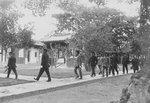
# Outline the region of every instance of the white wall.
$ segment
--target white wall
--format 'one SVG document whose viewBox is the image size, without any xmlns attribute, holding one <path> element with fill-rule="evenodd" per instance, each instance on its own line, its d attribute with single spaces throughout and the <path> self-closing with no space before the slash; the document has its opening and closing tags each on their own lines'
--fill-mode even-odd
<svg viewBox="0 0 150 103">
<path fill-rule="evenodd" d="M 8 54 L 5 54 L 5 50 L 3 50 L 2 54 L 0 53 L 0 65 L 6 65 L 8 61 L 8 58 L 9 54 L 8 56 L 9 50 L 8 48 L 7 53 Z M 2 48 L 0 46 L 0 51 L 1 53 Z"/>
<path fill-rule="evenodd" d="M 41 58 L 40 57 L 40 50 L 38 49 L 33 48 L 29 49 L 30 51 L 30 61 L 27 63 L 40 63 Z M 35 53 L 36 53 L 36 54 L 35 55 Z"/>
</svg>

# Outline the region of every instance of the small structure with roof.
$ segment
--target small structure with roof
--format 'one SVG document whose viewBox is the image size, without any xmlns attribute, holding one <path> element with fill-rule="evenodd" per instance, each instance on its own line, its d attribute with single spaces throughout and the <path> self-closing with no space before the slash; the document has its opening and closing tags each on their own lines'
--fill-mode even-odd
<svg viewBox="0 0 150 103">
<path fill-rule="evenodd" d="M 57 60 L 63 59 L 65 64 L 65 61 L 66 63 L 67 58 L 66 54 L 69 46 L 69 42 L 68 41 L 72 38 L 73 34 L 69 33 L 54 33 L 47 35 L 43 38 L 41 39 L 41 43 L 42 41 L 45 45 L 46 43 L 47 48 L 49 49 L 49 53 L 50 57 L 51 58 L 53 63 L 55 64 Z"/>
<path fill-rule="evenodd" d="M 39 41 L 34 41 L 34 44 L 29 48 L 16 48 L 15 51 L 16 59 L 18 64 L 25 64 L 40 63 L 41 62 L 42 48 L 44 45 L 45 44 Z"/>
</svg>

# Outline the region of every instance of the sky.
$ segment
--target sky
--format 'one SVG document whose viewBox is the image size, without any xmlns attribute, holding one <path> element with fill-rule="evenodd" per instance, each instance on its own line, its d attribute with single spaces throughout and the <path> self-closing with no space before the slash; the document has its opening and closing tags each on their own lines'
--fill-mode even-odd
<svg viewBox="0 0 150 103">
<path fill-rule="evenodd" d="M 42 17 L 39 17 L 33 16 L 31 11 L 27 9 L 26 9 L 21 5 L 23 5 L 23 1 L 26 1 L 24 0 L 16 0 L 15 2 L 17 5 L 19 9 L 19 11 L 23 13 L 24 15 L 24 17 L 20 18 L 18 22 L 19 22 L 19 24 L 23 27 L 29 23 L 30 23 L 34 26 L 33 31 L 36 34 L 33 37 L 34 40 L 39 40 L 45 36 L 46 35 L 51 33 L 55 30 L 57 29 L 56 24 L 57 24 L 57 20 L 51 16 L 53 15 L 51 14 L 63 13 L 63 11 L 55 5 L 53 4 L 51 5 L 49 10 L 48 10 L 46 15 Z M 138 9 L 140 4 L 138 3 L 137 3 L 130 5 L 127 3 L 126 2 L 120 3 L 116 2 L 119 0 L 107 0 L 107 5 L 106 5 L 107 7 L 116 9 L 123 12 L 125 15 L 130 16 L 137 16 L 138 14 Z M 83 5 L 83 6 L 91 8 L 92 7 L 96 6 L 96 4 L 95 3 L 91 3 L 87 1 L 89 0 L 79 0 L 79 4 Z"/>
<path fill-rule="evenodd" d="M 24 17 L 23 17 L 18 20 L 19 26 L 20 24 L 22 28 L 23 27 L 29 23 L 32 24 L 33 28 L 34 26 L 33 31 L 36 34 L 32 37 L 34 38 L 32 39 L 39 40 L 45 36 L 43 35 L 46 35 L 57 29 L 56 25 L 57 21 L 56 19 L 52 17 L 52 14 L 60 13 L 64 12 L 58 8 L 54 5 L 51 5 L 49 10 L 48 10 L 46 15 L 41 17 L 38 17 L 33 15 L 31 10 L 26 9 L 22 6 L 21 6 L 24 0 L 16 0 L 16 3 L 18 7 L 20 12 L 24 14 Z"/>
</svg>

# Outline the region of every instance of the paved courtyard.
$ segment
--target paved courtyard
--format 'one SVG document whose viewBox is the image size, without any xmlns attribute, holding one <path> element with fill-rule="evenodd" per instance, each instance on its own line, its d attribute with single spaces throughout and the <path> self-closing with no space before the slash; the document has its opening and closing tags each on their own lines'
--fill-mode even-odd
<svg viewBox="0 0 150 103">
<path fill-rule="evenodd" d="M 31 80 L 26 80 L 20 79 L 18 80 L 10 78 L 4 78 L 0 77 L 0 87 L 7 86 L 15 85 L 20 84 L 28 83 L 35 82 L 33 80 L 29 81 Z"/>
<path fill-rule="evenodd" d="M 68 88 L 63 89 L 38 95 L 28 97 L 17 99 L 10 101 L 6 101 L 3 103 L 110 103 L 110 101 L 114 101 L 119 100 L 121 93 L 122 88 L 126 87 L 128 85 L 129 81 L 129 79 L 131 75 L 123 75 L 125 76 L 120 76 L 109 78 L 104 78 L 100 79 L 97 81 L 93 83 L 87 83 L 83 85 L 79 85 L 74 87 Z"/>
<path fill-rule="evenodd" d="M 111 97 L 108 91 L 113 91 L 112 93 L 116 91 L 111 89 L 115 88 L 118 93 L 120 93 L 122 86 L 126 86 L 129 79 L 130 75 L 122 75 L 121 66 L 120 68 L 119 75 L 115 77 L 110 76 L 109 78 L 105 78 L 101 76 L 103 75 L 98 75 L 98 67 L 96 70 L 97 74 L 96 77 L 92 78 L 90 76 L 90 72 L 87 72 L 84 67 L 83 69 L 83 73 L 84 75 L 82 80 L 75 80 L 74 75 L 73 68 L 69 68 L 63 65 L 58 68 L 50 68 L 52 78 L 52 82 L 46 82 L 47 78 L 45 74 L 41 77 L 40 81 L 37 82 L 32 79 L 38 74 L 38 73 L 40 66 L 41 65 L 18 65 L 18 71 L 19 77 L 18 75 L 19 80 L 14 80 L 15 76 L 13 73 L 10 75 L 10 79 L 6 79 L 6 73 L 4 73 L 4 68 L 0 68 L 0 78 L 2 79 L 1 83 L 0 92 L 0 103 L 4 102 L 5 103 L 25 103 L 24 101 L 28 101 L 27 103 L 36 103 L 34 102 L 41 103 L 49 103 L 49 99 L 51 103 L 69 103 L 71 102 L 69 101 L 74 101 L 70 103 L 75 103 L 81 102 L 86 103 L 97 103 L 97 101 L 100 103 L 107 103 L 107 98 L 110 98 L 110 100 L 113 100 L 115 96 L 117 99 L 120 95 L 115 93 L 114 93 L 114 97 Z M 132 73 L 132 70 L 130 70 L 130 73 Z M 87 97 L 91 99 L 87 99 L 87 98 Z M 39 100 L 37 99 L 42 98 Z M 93 87 L 94 89 L 91 88 Z M 95 92 L 96 94 L 93 93 Z M 44 96 L 47 95 L 46 97 Z M 16 99 L 18 100 L 13 100 Z M 63 101 L 58 101 L 61 100 Z"/>
</svg>

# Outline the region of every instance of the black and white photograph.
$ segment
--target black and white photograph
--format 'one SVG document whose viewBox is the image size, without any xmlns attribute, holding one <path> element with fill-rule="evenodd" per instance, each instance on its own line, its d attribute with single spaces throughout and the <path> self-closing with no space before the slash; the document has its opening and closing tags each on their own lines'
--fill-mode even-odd
<svg viewBox="0 0 150 103">
<path fill-rule="evenodd" d="M 0 103 L 150 103 L 150 0 L 0 0 Z"/>
</svg>

